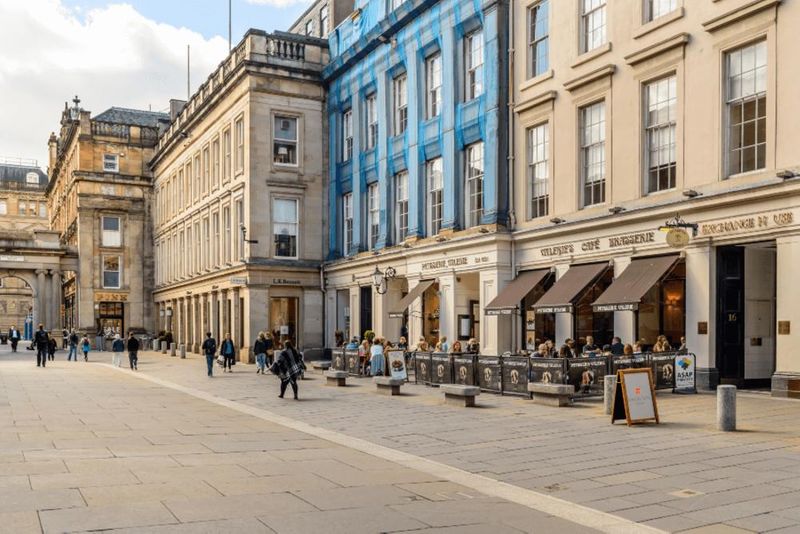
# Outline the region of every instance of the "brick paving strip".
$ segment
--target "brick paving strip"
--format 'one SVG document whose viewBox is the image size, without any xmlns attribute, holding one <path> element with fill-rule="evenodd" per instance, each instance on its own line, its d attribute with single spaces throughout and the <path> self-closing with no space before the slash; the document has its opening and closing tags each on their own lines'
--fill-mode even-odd
<svg viewBox="0 0 800 534">
<path fill-rule="evenodd" d="M 662 424 L 632 427 L 611 426 L 598 400 L 563 409 L 535 406 L 528 399 L 481 394 L 478 409 L 444 407 L 438 389 L 408 384 L 402 397 L 382 397 L 374 394 L 374 386 L 366 380 L 351 379 L 348 388 L 327 388 L 319 374 L 301 382 L 301 402 L 275 400 L 278 386 L 274 377 L 256 375 L 253 366 L 239 366 L 234 373 L 206 379 L 200 359 L 192 355 L 184 361 L 147 352 L 142 369 L 149 375 L 224 401 L 232 401 L 313 429 L 359 439 L 371 453 L 376 445 L 388 449 L 385 454 L 406 453 L 412 457 L 396 456 L 401 462 L 426 460 L 454 470 L 452 476 L 462 473 L 480 476 L 481 484 L 494 481 L 496 491 L 507 491 L 510 486 L 533 491 L 538 507 L 568 501 L 570 514 L 578 505 L 636 522 L 640 532 L 646 526 L 673 532 L 800 532 L 800 402 L 770 398 L 762 394 L 742 393 L 739 400 L 739 433 L 722 433 L 714 430 L 715 396 L 658 394 Z M 560 501 L 547 501 L 539 497 L 556 496 Z"/>
</svg>

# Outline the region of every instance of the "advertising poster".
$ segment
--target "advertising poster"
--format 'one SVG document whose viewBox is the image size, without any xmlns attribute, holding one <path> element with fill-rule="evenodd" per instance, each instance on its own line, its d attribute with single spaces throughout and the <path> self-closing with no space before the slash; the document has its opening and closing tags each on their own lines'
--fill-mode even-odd
<svg viewBox="0 0 800 534">
<path fill-rule="evenodd" d="M 345 370 L 351 375 L 359 375 L 359 355 L 358 350 L 345 350 Z"/>
<path fill-rule="evenodd" d="M 332 357 L 331 368 L 337 371 L 345 371 L 345 355 L 343 350 L 337 350 L 332 353 Z"/>
<path fill-rule="evenodd" d="M 431 355 L 431 383 L 436 384 L 452 384 L 452 368 L 451 359 L 448 354 L 440 353 L 435 353 Z"/>
<path fill-rule="evenodd" d="M 475 357 L 463 355 L 464 356 L 456 356 L 452 359 L 454 378 L 454 383 L 462 385 L 476 385 L 475 376 Z"/>
<path fill-rule="evenodd" d="M 499 357 L 478 357 L 477 369 L 478 385 L 483 390 L 499 392 L 501 388 L 501 369 Z"/>
<path fill-rule="evenodd" d="M 605 358 L 576 358 L 568 360 L 567 384 L 572 384 L 575 388 L 575 393 L 583 395 L 603 395 L 603 389 L 604 377 L 607 372 L 607 362 Z"/>
<path fill-rule="evenodd" d="M 407 380 L 408 376 L 405 361 L 405 352 L 402 350 L 389 350 L 386 354 L 391 375 L 392 378 L 398 379 Z"/>
<path fill-rule="evenodd" d="M 564 359 L 539 358 L 530 358 L 530 383 L 559 384 L 563 384 L 565 375 L 564 371 L 565 367 L 565 363 Z"/>
<path fill-rule="evenodd" d="M 674 356 L 674 364 L 675 382 L 674 387 L 676 392 L 689 392 L 696 393 L 696 371 L 695 367 L 696 359 L 694 354 L 682 354 Z"/>
<path fill-rule="evenodd" d="M 431 384 L 431 377 L 430 372 L 431 366 L 430 357 L 431 357 L 430 353 L 420 353 L 415 354 L 415 369 L 416 381 L 425 384 Z"/>
<path fill-rule="evenodd" d="M 675 357 L 674 353 L 653 353 L 650 357 L 654 374 L 654 380 L 656 389 L 673 389 L 675 386 Z"/>
<path fill-rule="evenodd" d="M 515 394 L 520 394 L 527 395 L 528 373 L 529 357 L 504 357 L 502 360 L 502 372 L 503 376 L 502 387 L 504 392 Z"/>
</svg>

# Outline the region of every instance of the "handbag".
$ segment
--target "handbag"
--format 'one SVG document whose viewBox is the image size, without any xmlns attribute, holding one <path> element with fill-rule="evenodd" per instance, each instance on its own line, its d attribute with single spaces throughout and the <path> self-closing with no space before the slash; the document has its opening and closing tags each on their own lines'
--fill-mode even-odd
<svg viewBox="0 0 800 534">
<path fill-rule="evenodd" d="M 280 373 L 280 367 L 279 363 L 276 361 L 271 364 L 271 365 L 269 369 L 272 374 L 279 375 Z"/>
</svg>

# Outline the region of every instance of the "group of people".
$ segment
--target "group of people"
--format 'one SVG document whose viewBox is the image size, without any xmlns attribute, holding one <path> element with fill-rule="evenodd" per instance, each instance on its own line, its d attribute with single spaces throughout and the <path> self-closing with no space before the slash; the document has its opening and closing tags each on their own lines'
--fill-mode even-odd
<svg viewBox="0 0 800 534">
<path fill-rule="evenodd" d="M 37 355 L 37 367 L 46 367 L 47 361 L 54 361 L 56 352 L 58 348 L 58 343 L 55 337 L 45 330 L 43 324 L 39 324 L 33 336 L 29 350 L 35 350 Z M 78 333 L 73 330 L 67 334 L 66 340 L 69 349 L 68 356 L 68 361 L 72 360 L 77 361 L 77 352 L 79 345 L 84 355 L 84 360 L 88 362 L 88 356 L 90 349 L 90 341 L 85 335 L 81 339 Z M 9 331 L 9 339 L 11 343 L 12 352 L 16 352 L 20 338 L 19 331 L 13 326 Z"/>
<path fill-rule="evenodd" d="M 119 334 L 115 334 L 114 340 L 112 343 L 112 364 L 120 368 L 122 364 L 122 353 L 127 350 L 129 359 L 130 370 L 138 370 L 138 353 L 140 349 L 140 341 L 134 336 L 133 332 L 129 332 L 127 340 L 123 340 Z M 88 354 L 88 350 L 87 348 L 86 354 Z M 88 339 L 85 340 L 88 344 Z"/>
<path fill-rule="evenodd" d="M 665 335 L 658 335 L 656 342 L 653 346 L 648 345 L 645 338 L 632 343 L 623 344 L 619 336 L 613 336 L 611 344 L 606 344 L 601 347 L 595 343 L 593 336 L 587 336 L 583 345 L 578 349 L 574 340 L 569 338 L 557 349 L 552 341 L 547 339 L 542 342 L 529 337 L 527 344 L 527 352 L 531 357 L 554 358 L 564 358 L 635 355 L 650 352 L 656 353 L 674 351 L 685 352 L 687 349 L 685 337 L 680 337 L 680 347 L 674 350 Z"/>
</svg>

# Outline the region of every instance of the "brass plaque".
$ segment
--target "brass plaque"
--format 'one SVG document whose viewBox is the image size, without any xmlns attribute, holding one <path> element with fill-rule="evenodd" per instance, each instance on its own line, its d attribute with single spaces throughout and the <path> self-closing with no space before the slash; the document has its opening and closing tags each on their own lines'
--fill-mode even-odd
<svg viewBox="0 0 800 534">
<path fill-rule="evenodd" d="M 790 321 L 778 321 L 778 334 L 781 335 L 790 335 Z"/>
<path fill-rule="evenodd" d="M 754 338 L 750 338 L 750 346 L 762 346 L 762 338 L 760 337 L 752 337 Z"/>
<path fill-rule="evenodd" d="M 697 331 L 698 335 L 707 335 L 708 333 L 708 323 L 705 321 L 700 321 L 702 322 L 698 322 L 698 327 Z"/>
</svg>

